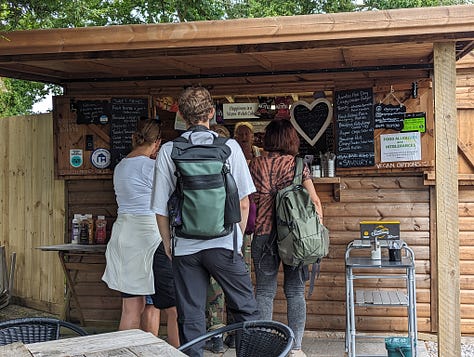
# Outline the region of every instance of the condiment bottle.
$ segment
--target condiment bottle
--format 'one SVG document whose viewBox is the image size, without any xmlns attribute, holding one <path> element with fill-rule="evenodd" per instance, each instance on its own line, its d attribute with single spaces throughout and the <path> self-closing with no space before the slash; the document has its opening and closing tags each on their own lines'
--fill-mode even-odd
<svg viewBox="0 0 474 357">
<path fill-rule="evenodd" d="M 107 222 L 104 215 L 103 217 L 102 215 L 97 217 L 96 222 L 95 243 L 98 244 L 105 244 L 106 242 L 106 226 Z"/>
</svg>

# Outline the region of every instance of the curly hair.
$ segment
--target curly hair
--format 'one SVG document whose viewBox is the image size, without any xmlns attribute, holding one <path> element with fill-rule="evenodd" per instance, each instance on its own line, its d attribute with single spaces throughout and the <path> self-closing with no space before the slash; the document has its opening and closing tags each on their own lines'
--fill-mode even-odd
<svg viewBox="0 0 474 357">
<path fill-rule="evenodd" d="M 188 125 L 194 125 L 205 122 L 209 119 L 209 114 L 214 108 L 214 104 L 211 96 L 208 90 L 203 87 L 188 87 L 182 92 L 178 100 L 178 104 L 179 112 Z"/>
</svg>

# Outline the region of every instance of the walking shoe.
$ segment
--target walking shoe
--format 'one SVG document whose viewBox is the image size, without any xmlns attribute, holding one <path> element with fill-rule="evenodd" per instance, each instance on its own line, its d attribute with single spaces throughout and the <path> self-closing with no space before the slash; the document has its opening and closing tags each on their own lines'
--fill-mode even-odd
<svg viewBox="0 0 474 357">
<path fill-rule="evenodd" d="M 224 341 L 226 345 L 230 348 L 235 348 L 235 334 L 228 334 Z"/>
<path fill-rule="evenodd" d="M 205 346 L 204 348 L 209 351 L 216 354 L 225 352 L 224 346 L 223 344 L 223 340 L 222 336 L 215 336 L 217 337 L 212 337 L 206 341 Z"/>
<path fill-rule="evenodd" d="M 300 349 L 298 350 L 291 350 L 290 355 L 288 356 L 293 357 L 306 357 L 306 354 Z"/>
</svg>

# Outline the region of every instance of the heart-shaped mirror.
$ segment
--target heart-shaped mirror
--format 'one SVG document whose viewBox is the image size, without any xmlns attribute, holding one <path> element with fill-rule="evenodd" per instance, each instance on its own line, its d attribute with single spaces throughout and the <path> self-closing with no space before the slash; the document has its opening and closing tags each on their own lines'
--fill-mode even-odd
<svg viewBox="0 0 474 357">
<path fill-rule="evenodd" d="M 330 102 L 324 98 L 318 98 L 310 104 L 304 101 L 298 101 L 294 102 L 291 108 L 291 116 L 290 120 L 297 131 L 312 147 L 323 134 L 329 125 L 332 119 L 332 107 Z"/>
</svg>

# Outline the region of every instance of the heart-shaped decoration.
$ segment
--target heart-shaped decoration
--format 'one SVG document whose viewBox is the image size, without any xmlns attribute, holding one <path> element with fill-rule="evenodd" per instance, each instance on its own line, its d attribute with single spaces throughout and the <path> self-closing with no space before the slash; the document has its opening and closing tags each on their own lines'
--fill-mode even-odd
<svg viewBox="0 0 474 357">
<path fill-rule="evenodd" d="M 326 98 L 318 98 L 310 104 L 304 101 L 298 101 L 294 102 L 291 108 L 291 116 L 290 120 L 297 131 L 312 147 L 323 134 L 331 122 L 333 113 L 331 104 Z"/>
</svg>

